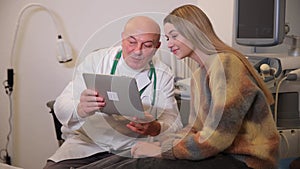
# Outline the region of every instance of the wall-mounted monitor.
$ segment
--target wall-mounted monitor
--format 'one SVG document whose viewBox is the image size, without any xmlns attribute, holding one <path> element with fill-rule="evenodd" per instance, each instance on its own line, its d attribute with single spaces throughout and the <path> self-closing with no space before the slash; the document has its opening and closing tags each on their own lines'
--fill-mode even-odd
<svg viewBox="0 0 300 169">
<path fill-rule="evenodd" d="M 237 44 L 248 46 L 272 46 L 277 45 L 282 43 L 285 35 L 285 0 L 236 0 L 235 17 L 235 23 L 236 27 L 235 32 L 236 33 L 235 38 Z"/>
</svg>

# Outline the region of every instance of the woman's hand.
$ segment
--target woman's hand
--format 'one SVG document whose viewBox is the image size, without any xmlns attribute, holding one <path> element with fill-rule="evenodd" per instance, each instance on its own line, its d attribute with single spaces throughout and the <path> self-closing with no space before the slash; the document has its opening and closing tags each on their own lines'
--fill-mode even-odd
<svg viewBox="0 0 300 169">
<path fill-rule="evenodd" d="M 139 142 L 134 146 L 132 147 L 131 152 L 132 157 L 136 158 L 147 157 L 161 157 L 161 150 L 160 143 L 158 142 Z"/>
<path fill-rule="evenodd" d="M 160 123 L 156 121 L 150 113 L 146 112 L 145 113 L 145 118 L 143 119 L 139 119 L 135 117 L 134 116 L 133 120 L 126 125 L 129 129 L 137 133 L 144 135 L 156 136 L 157 135 L 160 133 L 161 127 Z"/>
<path fill-rule="evenodd" d="M 85 89 L 81 94 L 80 98 L 80 102 L 77 107 L 77 112 L 80 117 L 84 118 L 94 114 L 95 112 L 96 111 L 104 107 L 105 105 L 105 101 L 103 97 L 99 96 L 99 95 L 96 91 L 89 89 Z"/>
</svg>

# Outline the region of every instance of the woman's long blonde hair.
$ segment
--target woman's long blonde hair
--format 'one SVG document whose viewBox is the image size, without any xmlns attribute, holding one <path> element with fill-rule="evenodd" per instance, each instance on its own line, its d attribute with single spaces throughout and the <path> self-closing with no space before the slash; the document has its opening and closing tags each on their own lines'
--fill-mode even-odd
<svg viewBox="0 0 300 169">
<path fill-rule="evenodd" d="M 258 73 L 249 62 L 244 55 L 239 52 L 226 44 L 222 41 L 219 38 L 216 34 L 211 23 L 209 19 L 206 15 L 201 9 L 196 6 L 192 5 L 183 5 L 173 10 L 169 15 L 164 18 L 164 24 L 169 23 L 173 24 L 179 33 L 191 42 L 196 47 L 206 54 L 211 54 L 224 52 L 225 53 L 231 53 L 237 56 L 244 64 L 256 81 L 258 85 L 264 93 L 267 99 L 269 104 L 273 104 L 274 102 L 273 96 L 262 79 L 258 74 Z"/>
</svg>

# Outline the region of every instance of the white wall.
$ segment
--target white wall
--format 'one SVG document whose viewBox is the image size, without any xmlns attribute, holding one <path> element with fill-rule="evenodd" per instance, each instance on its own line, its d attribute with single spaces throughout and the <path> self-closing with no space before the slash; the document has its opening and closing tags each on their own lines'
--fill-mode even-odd
<svg viewBox="0 0 300 169">
<path fill-rule="evenodd" d="M 15 71 L 15 83 L 13 95 L 13 130 L 9 150 L 14 165 L 29 169 L 40 169 L 44 165 L 47 158 L 56 151 L 57 146 L 52 119 L 46 106 L 46 102 L 55 99 L 60 93 L 72 77 L 74 61 L 66 65 L 57 63 L 56 56 L 55 36 L 56 31 L 49 16 L 45 11 L 38 9 L 33 9 L 26 12 L 21 23 L 19 34 L 17 41 L 15 60 L 13 64 Z M 2 81 L 7 80 L 6 69 L 10 67 L 10 53 L 15 26 L 20 9 L 26 4 L 34 2 L 40 3 L 55 12 L 64 30 L 64 36 L 72 45 L 75 55 L 77 56 L 90 36 L 99 29 L 112 21 L 133 13 L 150 12 L 154 12 L 167 13 L 176 7 L 182 4 L 189 3 L 198 4 L 208 15 L 212 21 L 218 35 L 228 44 L 232 44 L 232 36 L 233 0 L 229 0 L 225 1 L 221 0 L 199 1 L 193 0 L 173 0 L 169 1 L 153 0 L 149 1 L 131 0 L 124 1 L 114 0 L 107 1 L 87 0 L 82 1 L 76 0 L 53 0 L 49 1 L 35 0 L 0 0 L 0 55 L 1 59 L 0 66 L 0 76 Z M 6 136 L 8 132 L 9 104 L 8 98 L 3 87 L 0 91 L 0 149 L 4 148 L 6 143 Z M 113 31 L 119 31 L 121 30 L 110 30 L 99 43 L 100 47 L 104 47 L 111 42 L 107 37 L 118 37 L 119 35 Z"/>
<path fill-rule="evenodd" d="M 216 33 L 220 38 L 222 40 L 226 43 L 231 46 L 232 42 L 232 38 L 233 34 L 232 29 L 233 31 L 233 16 L 234 10 L 233 12 L 234 4 L 234 0 L 228 0 L 224 1 L 220 0 L 198 0 L 198 4 L 201 8 L 208 16 L 212 23 Z"/>
</svg>

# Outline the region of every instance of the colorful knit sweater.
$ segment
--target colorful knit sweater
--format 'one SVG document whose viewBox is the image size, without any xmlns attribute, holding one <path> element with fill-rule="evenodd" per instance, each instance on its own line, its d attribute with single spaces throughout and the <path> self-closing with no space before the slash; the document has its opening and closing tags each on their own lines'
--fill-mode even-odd
<svg viewBox="0 0 300 169">
<path fill-rule="evenodd" d="M 273 169 L 277 167 L 279 151 L 279 135 L 276 128 L 270 108 L 262 91 L 257 85 L 252 76 L 238 57 L 232 54 L 223 54 L 216 55 L 211 61 L 210 59 L 209 67 L 205 66 L 199 67 L 193 74 L 191 85 L 192 94 L 191 99 L 192 110 L 190 114 L 189 125 L 180 132 L 171 136 L 162 143 L 162 157 L 172 159 L 182 159 L 199 160 L 214 156 L 220 153 L 228 154 L 246 163 L 248 167 L 256 169 Z"/>
</svg>

